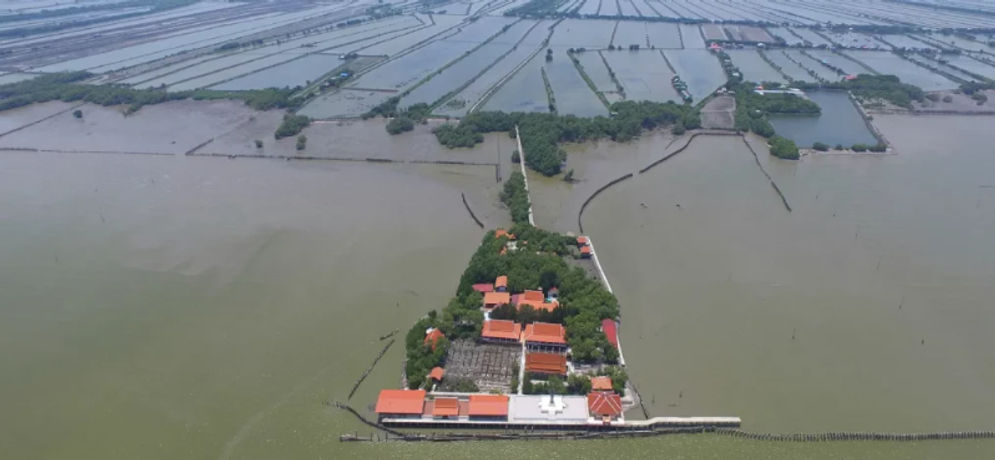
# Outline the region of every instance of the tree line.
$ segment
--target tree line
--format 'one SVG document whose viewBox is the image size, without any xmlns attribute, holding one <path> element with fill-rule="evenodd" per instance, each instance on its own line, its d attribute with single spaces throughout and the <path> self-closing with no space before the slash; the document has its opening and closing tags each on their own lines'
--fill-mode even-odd
<svg viewBox="0 0 995 460">
<path fill-rule="evenodd" d="M 639 136 L 643 130 L 649 130 L 661 126 L 678 126 L 682 129 L 694 129 L 700 127 L 700 114 L 694 107 L 668 102 L 664 103 L 645 101 L 620 101 L 611 105 L 611 117 L 582 118 L 572 115 L 560 115 L 548 113 L 535 113 L 477 112 L 469 114 L 457 124 L 442 125 L 434 131 L 439 142 L 450 148 L 469 147 L 483 141 L 482 133 L 505 131 L 515 137 L 515 126 L 519 127 L 526 165 L 548 177 L 560 173 L 567 153 L 558 145 L 565 142 L 581 142 L 606 138 L 619 142 L 626 142 Z"/>
<path fill-rule="evenodd" d="M 525 188 L 525 180 L 522 173 L 517 171 L 512 173 L 508 180 L 504 184 L 503 189 L 500 195 L 500 200 L 509 207 L 513 222 L 518 223 L 525 223 L 529 222 L 529 212 L 530 204 L 528 194 Z"/>
<path fill-rule="evenodd" d="M 260 90 L 238 91 L 197 90 L 170 92 L 162 88 L 137 89 L 117 84 L 107 84 L 95 85 L 83 83 L 94 75 L 84 71 L 49 74 L 18 82 L 0 85 L 0 111 L 8 110 L 32 104 L 58 100 L 66 102 L 85 102 L 106 106 L 125 105 L 127 114 L 135 113 L 144 106 L 185 99 L 202 100 L 218 100 L 222 99 L 241 100 L 247 105 L 257 110 L 284 109 L 295 110 L 303 100 L 291 96 L 297 90 L 285 88 L 281 89 L 273 88 Z M 289 120 L 285 119 L 276 133 L 277 138 L 294 135 L 307 125 L 307 117 L 292 116 Z"/>
</svg>

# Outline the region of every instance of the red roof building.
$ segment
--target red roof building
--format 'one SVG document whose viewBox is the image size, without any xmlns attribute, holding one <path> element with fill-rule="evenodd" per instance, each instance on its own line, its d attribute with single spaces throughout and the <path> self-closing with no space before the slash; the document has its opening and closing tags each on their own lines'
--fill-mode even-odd
<svg viewBox="0 0 995 460">
<path fill-rule="evenodd" d="M 428 375 L 429 378 L 436 381 L 440 381 L 444 378 L 445 370 L 441 367 L 436 366 L 432 369 Z"/>
<path fill-rule="evenodd" d="M 523 338 L 526 343 L 530 345 L 541 345 L 566 346 L 565 333 L 564 325 L 552 323 L 535 322 L 526 326 Z"/>
<path fill-rule="evenodd" d="M 493 284 L 489 283 L 477 283 L 472 285 L 472 289 L 477 292 L 485 293 L 489 292 L 493 292 L 495 288 Z"/>
<path fill-rule="evenodd" d="M 509 397 L 505 395 L 473 394 L 469 396 L 469 406 L 468 415 L 472 418 L 476 417 L 485 418 L 507 418 L 509 409 Z"/>
<path fill-rule="evenodd" d="M 553 375 L 565 375 L 567 372 L 566 357 L 562 355 L 553 353 L 528 353 L 526 356 L 525 371 L 531 373 Z"/>
<path fill-rule="evenodd" d="M 484 294 L 484 298 L 483 303 L 484 308 L 494 308 L 500 305 L 509 304 L 511 301 L 511 297 L 509 293 L 505 292 L 489 292 Z"/>
<path fill-rule="evenodd" d="M 613 391 L 612 381 L 610 377 L 606 376 L 597 376 L 590 379 L 592 387 L 592 391 Z"/>
<path fill-rule="evenodd" d="M 438 328 L 433 328 L 427 332 L 423 344 L 428 345 L 430 344 L 433 351 L 435 350 L 438 340 L 445 337 L 443 333 Z"/>
<path fill-rule="evenodd" d="M 432 416 L 441 418 L 452 417 L 457 417 L 459 414 L 459 400 L 456 398 L 434 398 L 434 405 L 432 411 Z"/>
<path fill-rule="evenodd" d="M 582 258 L 587 258 L 591 257 L 592 251 L 591 252 L 591 247 L 585 245 L 580 248 L 580 253 Z"/>
<path fill-rule="evenodd" d="M 519 301 L 541 301 L 545 300 L 545 296 L 541 290 L 527 290 L 522 293 Z"/>
<path fill-rule="evenodd" d="M 508 276 L 502 275 L 496 278 L 494 285 L 495 290 L 500 291 L 498 292 L 503 292 L 507 291 L 508 283 Z"/>
<path fill-rule="evenodd" d="M 511 320 L 488 320 L 483 323 L 481 335 L 481 339 L 503 342 L 516 342 L 520 340 L 521 336 L 521 325 Z"/>
<path fill-rule="evenodd" d="M 613 392 L 603 391 L 593 392 L 588 394 L 588 405 L 590 415 L 594 417 L 601 417 L 607 420 L 619 417 L 622 413 L 622 405 L 620 396 Z"/>
<path fill-rule="evenodd" d="M 577 245 L 580 246 L 585 246 L 589 244 L 589 239 L 585 236 L 578 236 L 577 239 Z"/>
<path fill-rule="evenodd" d="M 516 297 L 515 306 L 520 308 L 524 305 L 528 305 L 537 310 L 551 311 L 558 307 L 558 301 L 546 302 L 545 296 L 541 290 L 527 290 Z"/>
<path fill-rule="evenodd" d="M 610 319 L 602 319 L 602 329 L 607 339 L 617 350 L 619 347 L 617 331 L 617 326 L 614 320 Z"/>
<path fill-rule="evenodd" d="M 379 416 L 421 416 L 424 404 L 426 392 L 423 390 L 395 390 L 387 389 L 381 391 L 376 404 L 375 411 Z"/>
</svg>

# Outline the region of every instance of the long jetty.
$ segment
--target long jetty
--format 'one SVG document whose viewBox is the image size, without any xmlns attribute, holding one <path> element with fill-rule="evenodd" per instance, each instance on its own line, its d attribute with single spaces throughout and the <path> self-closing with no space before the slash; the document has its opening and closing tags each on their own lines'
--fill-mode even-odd
<svg viewBox="0 0 995 460">
<path fill-rule="evenodd" d="M 525 167 L 525 153 L 522 144 L 518 126 L 516 124 L 515 130 L 517 145 L 520 159 L 519 163 L 521 168 L 521 172 L 523 176 L 526 195 L 527 197 L 529 193 L 528 178 Z M 531 198 L 529 198 L 528 218 L 531 225 L 535 226 L 532 202 Z"/>
</svg>

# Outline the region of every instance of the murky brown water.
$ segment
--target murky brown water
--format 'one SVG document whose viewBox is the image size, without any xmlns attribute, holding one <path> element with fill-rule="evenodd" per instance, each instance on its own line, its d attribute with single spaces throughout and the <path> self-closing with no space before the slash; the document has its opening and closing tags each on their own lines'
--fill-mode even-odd
<svg viewBox="0 0 995 460">
<path fill-rule="evenodd" d="M 775 444 L 708 436 L 686 436 L 604 442 L 433 444 L 341 444 L 338 434 L 369 429 L 321 402 L 343 398 L 383 344 L 375 338 L 395 328 L 403 330 L 427 310 L 444 306 L 482 233 L 463 209 L 458 195 L 464 191 L 490 227 L 508 223 L 493 202 L 497 191 L 490 168 L 118 155 L 5 153 L 0 158 L 0 371 L 0 443 L 11 458 L 421 458 L 439 456 L 578 458 L 589 456 L 708 458 L 983 458 L 995 448 L 990 442 Z M 990 428 L 983 416 L 991 413 L 990 313 L 976 303 L 991 297 L 991 228 L 995 198 L 976 186 L 992 168 L 982 142 L 932 156 L 926 127 L 878 117 L 889 138 L 910 137 L 900 148 L 928 150 L 895 158 L 810 158 L 796 165 L 767 164 L 797 211 L 788 217 L 746 151 L 713 139 L 598 199 L 584 218 L 623 304 L 623 339 L 632 374 L 657 413 L 723 413 L 743 416 L 747 429 L 799 431 L 872 428 L 881 430 Z M 398 385 L 402 351 L 395 345 L 351 400 L 355 408 L 367 412 L 379 388 Z M 599 149 L 585 166 L 577 162 L 578 190 L 599 187 L 597 176 L 644 165 Z M 571 213 L 549 214 L 537 203 L 539 224 L 570 229 Z M 649 159 L 660 149 L 652 143 L 635 148 Z M 569 207 L 582 202 L 566 189 Z"/>
<path fill-rule="evenodd" d="M 292 452 L 331 455 L 339 446 L 337 435 L 355 424 L 321 404 L 326 399 L 344 399 L 353 382 L 383 346 L 376 338 L 396 328 L 406 329 L 415 318 L 446 303 L 466 262 L 483 234 L 464 210 L 459 195 L 468 184 L 493 183 L 493 173 L 464 167 L 432 167 L 143 156 L 6 154 L 0 158 L 0 306 L 0 369 L 0 406 L 5 407 L 0 440 L 10 458 L 271 458 Z M 360 408 L 381 388 L 398 384 L 401 347 L 386 356 L 354 400 Z"/>
<path fill-rule="evenodd" d="M 995 313 L 991 300 L 995 291 L 995 189 L 990 188 L 995 167 L 989 118 L 878 118 L 879 124 L 900 155 L 860 158 L 842 156 L 810 157 L 795 163 L 760 157 L 795 209 L 789 215 L 739 138 L 699 138 L 680 156 L 603 194 L 590 205 L 583 219 L 623 306 L 622 336 L 631 373 L 655 414 L 741 415 L 746 429 L 766 431 L 873 430 L 906 431 L 991 429 L 995 398 L 995 368 L 992 356 Z M 957 131 L 957 138 L 937 135 Z"/>
</svg>

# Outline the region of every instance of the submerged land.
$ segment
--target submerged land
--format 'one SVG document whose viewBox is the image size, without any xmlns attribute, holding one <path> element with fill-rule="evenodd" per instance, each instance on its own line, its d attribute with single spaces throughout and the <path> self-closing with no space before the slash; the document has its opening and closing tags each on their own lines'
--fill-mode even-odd
<svg viewBox="0 0 995 460">
<path fill-rule="evenodd" d="M 995 84 L 995 9 L 982 2 L 778 2 L 658 1 L 319 2 L 93 1 L 78 3 L 0 1 L 0 336 L 0 405 L 8 409 L 0 440 L 16 458 L 201 458 L 479 456 L 592 455 L 803 458 L 985 458 L 995 450 L 992 440 L 781 442 L 702 434 L 595 440 L 433 443 L 340 441 L 344 439 L 384 440 L 388 433 L 335 406 L 347 405 L 362 419 L 386 421 L 377 405 L 383 389 L 424 388 L 420 421 L 500 420 L 500 400 L 529 430 L 550 413 L 532 410 L 549 400 L 574 424 L 603 427 L 655 417 L 738 416 L 749 433 L 921 433 L 990 431 L 995 373 L 990 355 L 995 277 L 995 186 L 991 179 Z M 597 242 L 597 266 L 582 250 Z"/>
</svg>

